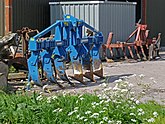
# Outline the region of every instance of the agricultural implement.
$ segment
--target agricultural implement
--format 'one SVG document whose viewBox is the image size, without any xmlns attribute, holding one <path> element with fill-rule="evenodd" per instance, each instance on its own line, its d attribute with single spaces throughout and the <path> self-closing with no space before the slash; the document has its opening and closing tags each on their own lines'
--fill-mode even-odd
<svg viewBox="0 0 165 124">
<path fill-rule="evenodd" d="M 113 54 L 113 49 L 116 49 L 117 56 L 122 57 L 125 59 L 128 59 L 127 55 L 128 55 L 126 51 L 127 51 L 128 48 L 128 52 L 131 58 L 136 59 L 150 60 L 158 56 L 159 56 L 160 42 L 161 38 L 161 33 L 159 33 L 157 39 L 156 38 L 150 39 L 148 38 L 149 32 L 149 30 L 147 30 L 147 25 L 137 24 L 136 28 L 125 42 L 116 41 L 118 42 L 112 44 L 113 34 L 111 31 L 109 34 L 108 39 L 106 43 L 107 44 L 102 45 L 104 53 L 105 55 L 106 53 L 106 49 L 108 49 L 109 50 L 112 57 L 112 58 L 116 58 L 114 52 Z M 135 36 L 135 40 L 133 42 L 129 41 Z M 122 52 L 122 53 L 120 52 L 121 50 Z"/>
<path fill-rule="evenodd" d="M 26 71 L 26 73 L 28 69 L 27 65 L 28 53 L 28 42 L 30 38 L 31 37 L 37 34 L 38 32 L 39 34 L 38 30 L 33 30 L 28 28 L 28 27 L 24 27 L 20 30 L 17 30 L 16 33 L 19 38 L 18 43 L 16 46 L 12 46 L 9 48 L 13 50 L 10 51 L 13 51 L 12 57 L 13 58 L 9 59 L 8 64 L 9 68 L 12 64 L 17 71 L 19 70 Z M 19 73 L 17 76 L 19 77 Z"/>
<path fill-rule="evenodd" d="M 103 36 L 101 32 L 97 31 L 92 27 L 82 20 L 77 19 L 70 15 L 64 15 L 64 20 L 58 20 L 52 25 L 36 35 L 29 40 L 29 50 L 31 54 L 28 60 L 28 68 L 29 72 L 28 79 L 28 90 L 30 87 L 30 82 L 33 81 L 35 85 L 43 86 L 41 77 L 43 73 L 48 81 L 58 84 L 61 88 L 65 88 L 57 81 L 57 77 L 73 86 L 75 85 L 69 80 L 68 76 L 84 84 L 86 84 L 82 78 L 85 77 L 95 82 L 94 75 L 103 78 L 103 70 L 101 61 L 99 55 L 99 49 L 103 41 Z M 73 75 L 67 75 L 65 71 L 66 69 L 66 62 L 71 62 L 73 70 Z M 55 28 L 55 33 L 53 36 L 46 38 L 41 38 L 48 33 Z M 86 31 L 89 32 L 87 35 L 83 34 L 85 29 L 89 29 Z M 39 68 L 41 68 L 42 72 L 39 72 Z"/>
<path fill-rule="evenodd" d="M 25 27 L 20 30 L 16 30 L 18 31 L 15 33 L 9 33 L 5 35 L 5 36 L 0 39 L 0 76 L 1 84 L 0 82 L 0 87 L 4 87 L 7 86 L 7 80 L 23 79 L 27 78 L 27 74 L 23 72 L 27 72 L 28 68 L 27 66 L 28 50 L 28 44 L 29 38 L 37 34 L 39 32 L 36 30 L 32 30 L 27 27 Z M 9 69 L 12 65 L 13 66 L 15 70 L 13 71 L 16 73 L 9 73 Z"/>
<path fill-rule="evenodd" d="M 9 55 L 14 55 L 14 51 L 13 53 L 10 48 L 12 46 L 17 46 L 18 44 L 18 35 L 15 33 L 10 33 L 8 34 L 2 38 L 0 40 L 0 89 L 2 89 L 6 87 L 7 87 L 7 81 L 9 69 L 8 68 L 8 60 L 9 60 L 13 57 Z"/>
</svg>

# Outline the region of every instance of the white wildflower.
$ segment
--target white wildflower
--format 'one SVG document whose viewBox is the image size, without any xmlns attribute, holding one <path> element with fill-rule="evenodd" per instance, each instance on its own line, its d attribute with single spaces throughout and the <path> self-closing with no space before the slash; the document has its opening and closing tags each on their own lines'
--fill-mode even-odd
<svg viewBox="0 0 165 124">
<path fill-rule="evenodd" d="M 97 118 L 99 115 L 99 113 L 92 113 L 94 114 L 89 117 L 93 118 Z"/>
<path fill-rule="evenodd" d="M 132 101 L 134 101 L 136 99 L 132 97 L 132 98 L 129 99 Z"/>
<path fill-rule="evenodd" d="M 153 112 L 153 115 L 155 118 L 158 117 L 158 113 L 157 112 Z"/>
<path fill-rule="evenodd" d="M 150 123 L 156 122 L 155 121 L 155 119 L 153 118 L 151 118 L 146 121 Z"/>
<path fill-rule="evenodd" d="M 142 78 L 146 76 L 144 74 L 140 74 L 139 77 Z"/>
<path fill-rule="evenodd" d="M 105 107 L 104 106 L 103 110 L 107 110 L 109 108 Z"/>
<path fill-rule="evenodd" d="M 98 98 L 102 96 L 103 95 L 99 94 L 97 96 Z"/>
<path fill-rule="evenodd" d="M 108 124 L 111 124 L 115 121 L 108 120 Z"/>
<path fill-rule="evenodd" d="M 96 106 L 94 105 L 91 107 L 96 108 Z"/>
<path fill-rule="evenodd" d="M 44 93 L 42 92 L 38 93 L 41 95 Z"/>
<path fill-rule="evenodd" d="M 112 100 L 113 103 L 117 103 L 117 101 L 116 100 Z"/>
<path fill-rule="evenodd" d="M 140 109 L 137 110 L 138 112 L 142 112 L 144 110 L 140 108 Z"/>
<path fill-rule="evenodd" d="M 95 102 L 90 103 L 93 105 L 94 105 L 97 103 Z"/>
<path fill-rule="evenodd" d="M 79 102 L 77 99 L 76 104 Z"/>
<path fill-rule="evenodd" d="M 103 117 L 104 122 L 105 121 L 108 121 L 108 117 Z"/>
<path fill-rule="evenodd" d="M 99 104 L 102 104 L 104 101 L 105 100 L 101 100 Z"/>
<path fill-rule="evenodd" d="M 88 119 L 84 119 L 84 122 L 88 121 Z"/>
<path fill-rule="evenodd" d="M 54 112 L 52 113 L 57 112 L 62 112 L 62 109 L 58 108 L 52 111 Z"/>
<path fill-rule="evenodd" d="M 136 93 L 132 91 L 131 90 L 130 94 L 133 95 Z"/>
<path fill-rule="evenodd" d="M 106 111 L 99 111 L 99 113 L 104 113 Z"/>
<path fill-rule="evenodd" d="M 145 114 L 145 112 L 143 111 L 141 112 L 139 112 L 138 115 L 141 116 Z"/>
<path fill-rule="evenodd" d="M 69 111 L 68 116 L 70 116 L 75 112 L 73 111 L 71 112 L 70 113 Z"/>
<path fill-rule="evenodd" d="M 101 104 L 97 103 L 94 105 L 98 106 Z"/>
<path fill-rule="evenodd" d="M 81 120 L 85 119 L 85 117 L 83 116 L 78 119 Z"/>
<path fill-rule="evenodd" d="M 141 103 L 137 100 L 134 102 L 137 104 Z"/>
<path fill-rule="evenodd" d="M 121 76 L 123 77 L 119 77 L 122 79 L 128 79 L 128 76 Z"/>
<path fill-rule="evenodd" d="M 121 89 L 117 87 L 119 86 L 116 86 L 112 89 L 115 91 L 118 91 L 116 90 L 120 91 Z"/>
<path fill-rule="evenodd" d="M 85 112 L 86 116 L 87 114 L 91 114 L 93 112 L 89 111 L 87 111 Z"/>
<path fill-rule="evenodd" d="M 116 124 L 122 124 L 122 122 L 120 121 L 116 121 Z"/>
<path fill-rule="evenodd" d="M 54 100 L 58 98 L 58 97 L 54 95 L 53 97 L 52 95 L 52 100 Z"/>
<path fill-rule="evenodd" d="M 105 88 L 106 86 L 107 88 L 107 84 L 106 83 L 102 83 L 101 86 Z"/>
<path fill-rule="evenodd" d="M 100 124 L 104 124 L 104 121 L 101 121 Z"/>
<path fill-rule="evenodd" d="M 118 83 L 124 81 L 121 79 L 117 79 L 119 80 L 115 80 L 114 83 Z"/>
<path fill-rule="evenodd" d="M 143 90 L 141 93 L 141 94 L 145 95 L 146 94 Z"/>
<path fill-rule="evenodd" d="M 83 98 L 82 96 L 80 99 L 81 101 L 85 99 Z"/>
<path fill-rule="evenodd" d="M 43 89 L 43 91 L 47 90 L 48 85 L 44 85 L 42 89 Z"/>
<path fill-rule="evenodd" d="M 135 116 L 135 114 L 134 113 L 130 113 L 131 116 Z"/>
<path fill-rule="evenodd" d="M 130 109 L 135 109 L 136 107 L 135 106 L 131 106 Z"/>
<path fill-rule="evenodd" d="M 112 87 L 107 87 L 109 88 L 105 88 L 104 91 L 105 92 L 113 90 L 112 89 Z"/>
<path fill-rule="evenodd" d="M 47 103 L 51 103 L 51 99 L 53 98 L 49 97 L 47 99 Z"/>
<path fill-rule="evenodd" d="M 75 113 L 79 111 L 77 110 L 76 108 L 73 112 Z"/>
<path fill-rule="evenodd" d="M 60 108 L 56 108 L 58 109 L 53 110 L 53 112 L 57 112 Z"/>
<path fill-rule="evenodd" d="M 121 93 L 125 93 L 129 91 L 127 89 L 123 89 L 122 88 Z"/>
<path fill-rule="evenodd" d="M 138 75 L 134 74 L 130 76 L 128 77 L 136 77 Z"/>
<path fill-rule="evenodd" d="M 75 107 L 74 110 L 80 109 L 79 108 L 79 107 Z"/>
<path fill-rule="evenodd" d="M 42 95 L 39 95 L 36 99 L 36 100 L 41 101 L 43 99 Z"/>
<path fill-rule="evenodd" d="M 59 109 L 59 112 L 62 112 L 63 109 Z"/>
<path fill-rule="evenodd" d="M 135 119 L 131 119 L 132 122 L 136 122 L 136 120 Z"/>
<path fill-rule="evenodd" d="M 67 93 L 64 91 L 63 91 L 62 95 L 63 93 L 63 97 L 65 97 Z"/>
<path fill-rule="evenodd" d="M 80 114 L 78 114 L 77 117 L 78 119 L 80 116 Z"/>
<path fill-rule="evenodd" d="M 80 98 L 84 95 L 82 94 L 77 97 Z"/>
<path fill-rule="evenodd" d="M 150 77 L 150 80 L 154 80 L 154 77 Z"/>
<path fill-rule="evenodd" d="M 110 101 L 110 99 L 107 99 L 105 102 L 105 103 L 109 103 Z"/>
<path fill-rule="evenodd" d="M 153 83 L 156 84 L 158 83 L 154 80 Z"/>
<path fill-rule="evenodd" d="M 129 83 L 128 85 L 131 89 L 134 85 L 132 83 Z"/>
</svg>

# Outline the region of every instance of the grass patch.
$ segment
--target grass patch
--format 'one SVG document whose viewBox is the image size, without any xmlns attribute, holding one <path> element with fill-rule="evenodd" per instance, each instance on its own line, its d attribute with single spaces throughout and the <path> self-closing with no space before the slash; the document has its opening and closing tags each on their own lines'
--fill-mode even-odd
<svg viewBox="0 0 165 124">
<path fill-rule="evenodd" d="M 149 123 L 160 124 L 164 124 L 165 120 L 165 110 L 164 106 L 162 106 L 154 102 L 149 102 L 145 104 L 139 103 L 137 105 L 136 101 L 128 99 L 127 100 L 107 99 L 100 97 L 102 95 L 93 95 L 89 94 L 79 95 L 69 95 L 63 94 L 55 96 L 47 97 L 41 95 L 34 92 L 32 95 L 20 94 L 14 94 L 8 95 L 4 93 L 0 93 L 0 123 L 10 123 L 14 124 L 18 123 L 35 124 L 74 124 L 82 124 L 86 123 L 87 124 L 91 123 L 96 124 L 102 124 L 106 123 L 115 124 L 130 124 Z"/>
</svg>

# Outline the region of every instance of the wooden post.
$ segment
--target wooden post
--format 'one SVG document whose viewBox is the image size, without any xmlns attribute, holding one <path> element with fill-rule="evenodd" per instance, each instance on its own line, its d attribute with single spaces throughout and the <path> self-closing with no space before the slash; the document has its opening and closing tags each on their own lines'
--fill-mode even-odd
<svg viewBox="0 0 165 124">
<path fill-rule="evenodd" d="M 12 23 L 12 0 L 5 0 L 5 34 L 6 34 L 11 31 Z"/>
<path fill-rule="evenodd" d="M 146 13 L 147 9 L 146 11 L 147 7 L 147 0 L 142 0 L 142 24 L 146 24 L 146 20 L 147 12 Z"/>
</svg>

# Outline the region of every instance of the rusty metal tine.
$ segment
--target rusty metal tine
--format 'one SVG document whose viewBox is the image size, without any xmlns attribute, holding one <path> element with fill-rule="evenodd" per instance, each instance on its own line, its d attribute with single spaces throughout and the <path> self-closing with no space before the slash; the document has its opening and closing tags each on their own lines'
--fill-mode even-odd
<svg viewBox="0 0 165 124">
<path fill-rule="evenodd" d="M 111 47 L 109 47 L 110 53 L 112 57 L 114 57 L 113 50 Z"/>
<path fill-rule="evenodd" d="M 120 58 L 120 53 L 119 48 L 116 48 L 117 53 L 119 56 Z"/>
<path fill-rule="evenodd" d="M 140 36 L 140 29 L 142 28 L 138 27 L 137 33 L 135 41 L 138 41 Z"/>
<path fill-rule="evenodd" d="M 141 59 L 141 58 L 138 51 L 136 44 L 134 47 L 138 58 Z"/>
<path fill-rule="evenodd" d="M 145 33 L 145 37 L 148 38 L 150 30 L 146 30 Z"/>
<path fill-rule="evenodd" d="M 134 56 L 131 48 L 128 44 L 128 49 L 130 54 L 133 59 L 134 57 Z"/>
<path fill-rule="evenodd" d="M 109 47 L 112 42 L 113 36 L 113 32 L 110 32 L 108 37 L 107 42 L 106 44 L 108 48 L 109 48 Z"/>
<path fill-rule="evenodd" d="M 147 59 L 146 54 L 145 56 L 144 50 L 142 45 L 140 45 L 140 46 L 142 53 L 143 57 L 146 59 Z"/>
<path fill-rule="evenodd" d="M 127 42 L 134 36 L 138 29 L 137 27 L 135 30 L 129 37 L 125 42 Z"/>
<path fill-rule="evenodd" d="M 124 54 L 124 58 L 127 59 L 128 59 L 126 54 L 126 50 L 125 47 L 121 47 L 123 54 Z"/>
</svg>

